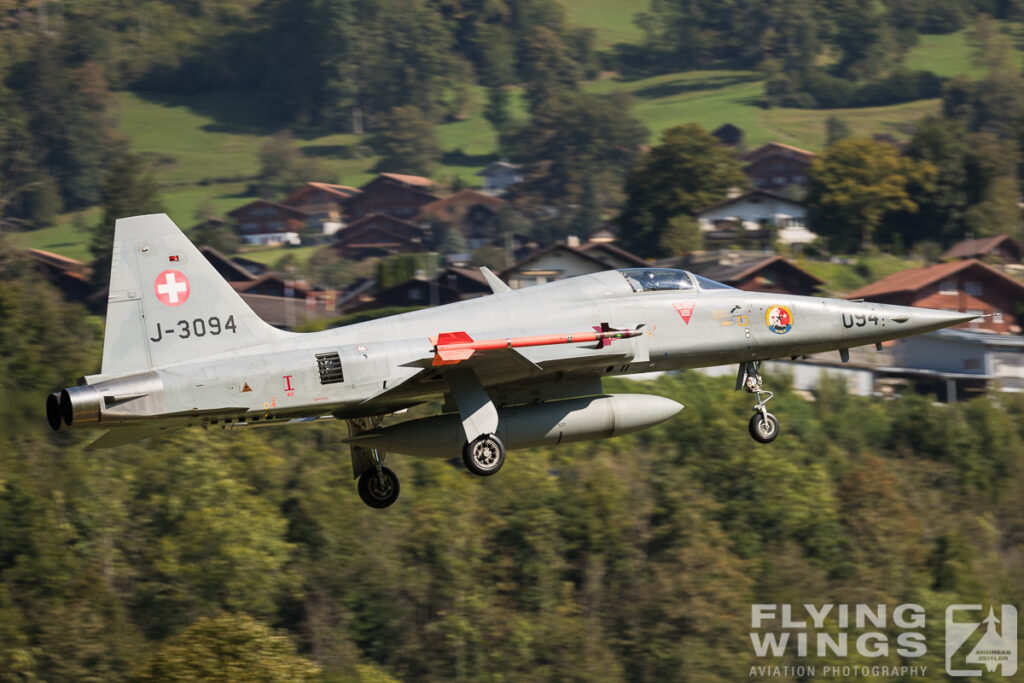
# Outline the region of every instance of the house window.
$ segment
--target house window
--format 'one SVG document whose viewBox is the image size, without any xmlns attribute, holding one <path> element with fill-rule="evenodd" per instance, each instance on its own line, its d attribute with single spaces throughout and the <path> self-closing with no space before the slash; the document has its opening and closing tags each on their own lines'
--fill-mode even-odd
<svg viewBox="0 0 1024 683">
<path fill-rule="evenodd" d="M 976 358 L 969 358 L 963 360 L 963 370 L 976 370 L 980 368 L 980 360 Z"/>
<path fill-rule="evenodd" d="M 423 300 L 423 292 L 419 289 L 409 289 L 408 296 L 409 300 L 414 301 L 419 301 Z"/>
<path fill-rule="evenodd" d="M 940 294 L 953 295 L 958 294 L 958 288 L 956 280 L 943 280 L 940 285 Z"/>
<path fill-rule="evenodd" d="M 964 287 L 966 294 L 973 296 L 981 296 L 983 293 L 983 288 L 981 282 L 968 281 L 970 282 L 966 282 Z"/>
<path fill-rule="evenodd" d="M 1003 312 L 998 310 L 993 313 L 992 322 L 995 323 L 1000 324 L 1004 322 Z"/>
</svg>

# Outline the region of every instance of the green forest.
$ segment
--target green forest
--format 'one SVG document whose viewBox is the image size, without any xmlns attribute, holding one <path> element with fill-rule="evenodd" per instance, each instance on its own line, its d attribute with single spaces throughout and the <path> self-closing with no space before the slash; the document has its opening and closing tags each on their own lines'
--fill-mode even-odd
<svg viewBox="0 0 1024 683">
<path fill-rule="evenodd" d="M 385 511 L 369 510 L 355 493 L 343 424 L 238 431 L 196 430 L 108 450 L 87 450 L 90 435 L 48 429 L 43 412 L 45 395 L 99 369 L 103 322 L 81 305 L 65 302 L 15 247 L 15 239 L 74 219 L 104 279 L 114 218 L 166 208 L 160 197 L 191 181 L 241 188 L 255 182 L 278 193 L 296 178 L 330 180 L 330 164 L 300 142 L 335 135 L 338 158 L 374 158 L 375 169 L 427 174 L 445 163 L 480 166 L 500 155 L 524 164 L 528 179 L 512 201 L 523 210 L 558 208 L 533 228 L 545 237 L 586 232 L 603 219 L 615 221 L 624 246 L 648 257 L 694 248 L 693 212 L 740 179 L 738 162 L 700 126 L 681 120 L 652 133 L 618 79 L 652 79 L 689 71 L 754 74 L 756 106 L 816 112 L 837 108 L 805 199 L 834 251 L 934 249 L 965 237 L 1019 231 L 1024 108 L 1018 28 L 1024 6 L 1013 0 L 653 1 L 601 14 L 598 28 L 582 24 L 572 5 L 534 0 L 153 0 L 105 3 L 0 0 L 0 449 L 0 681 L 732 681 L 754 678 L 751 667 L 844 664 L 924 667 L 925 672 L 856 680 L 944 680 L 943 615 L 948 604 L 1024 605 L 1024 395 L 997 393 L 946 406 L 929 397 L 860 398 L 827 381 L 811 401 L 791 390 L 785 373 L 769 377 L 784 431 L 772 445 L 754 445 L 746 431 L 752 400 L 726 379 L 686 371 L 646 382 L 606 381 L 606 391 L 656 393 L 686 404 L 679 417 L 642 433 L 608 440 L 512 452 L 496 478 L 473 478 L 458 462 L 389 457 L 405 485 L 399 503 Z M 121 127 L 116 102 L 243 93 L 276 143 L 254 151 L 270 161 L 257 169 L 223 172 L 207 159 L 196 178 L 168 178 L 161 159 L 137 149 Z M 917 658 L 883 655 L 757 657 L 750 642 L 752 604 L 922 605 L 928 652 Z M 854 134 L 858 108 L 930 100 L 935 111 L 906 130 L 904 147 Z M 437 127 L 462 120 L 473 106 L 481 110 L 497 147 L 468 160 L 439 144 Z M 918 45 L 961 31 L 969 31 L 972 63 L 967 76 L 906 59 Z M 787 672 L 771 680 L 808 680 Z"/>
<path fill-rule="evenodd" d="M 355 493 L 342 424 L 226 432 L 197 430 L 116 449 L 86 451 L 90 434 L 49 431 L 42 414 L 43 397 L 79 372 L 97 370 L 100 342 L 97 321 L 66 302 L 8 248 L 0 252 L 0 380 L 4 394 L 0 478 L 0 679 L 13 681 L 302 680 L 345 681 L 427 680 L 736 681 L 756 665 L 899 664 L 927 667 L 927 674 L 886 680 L 938 680 L 943 667 L 942 613 L 948 603 L 1023 604 L 1024 574 L 1024 397 L 1001 393 L 947 406 L 917 395 L 889 401 L 852 397 L 841 384 L 825 384 L 812 403 L 790 392 L 785 374 L 769 377 L 785 427 L 773 445 L 754 445 L 746 431 L 751 399 L 725 379 L 689 372 L 646 383 L 607 381 L 606 391 L 658 393 L 686 404 L 681 416 L 643 433 L 611 440 L 513 452 L 498 477 L 474 478 L 459 463 L 392 456 L 389 461 L 406 483 L 399 503 L 385 512 L 366 508 Z M 755 657 L 749 640 L 751 604 L 802 603 L 920 604 L 927 612 L 928 653 L 919 658 Z"/>
</svg>

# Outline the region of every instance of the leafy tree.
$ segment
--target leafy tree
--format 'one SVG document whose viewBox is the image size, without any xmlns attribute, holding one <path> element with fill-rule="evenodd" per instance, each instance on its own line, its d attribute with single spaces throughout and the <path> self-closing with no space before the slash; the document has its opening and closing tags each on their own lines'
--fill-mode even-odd
<svg viewBox="0 0 1024 683">
<path fill-rule="evenodd" d="M 432 122 L 417 108 L 412 106 L 402 106 L 392 110 L 379 121 L 379 129 L 375 137 L 375 146 L 382 157 L 377 166 L 377 170 L 424 175 L 429 175 L 439 161 L 441 150 Z"/>
<path fill-rule="evenodd" d="M 578 63 L 574 59 L 568 46 L 550 29 L 539 27 L 535 32 L 524 40 L 520 60 L 520 73 L 525 83 L 524 90 L 531 111 L 537 111 L 544 105 L 552 106 L 551 100 L 559 100 L 568 94 L 577 90 L 581 75 Z"/>
<path fill-rule="evenodd" d="M 499 144 L 506 132 L 511 120 L 509 105 L 510 96 L 507 90 L 499 86 L 494 86 L 487 89 L 487 104 L 484 111 L 484 116 L 495 131 L 499 139 Z"/>
<path fill-rule="evenodd" d="M 830 146 L 840 140 L 851 137 L 852 132 L 846 121 L 836 116 L 830 116 L 826 121 L 825 125 L 826 129 L 826 146 Z"/>
<path fill-rule="evenodd" d="M 114 160 L 104 179 L 101 204 L 103 211 L 101 222 L 94 227 L 89 250 L 93 256 L 93 282 L 98 287 L 106 287 L 109 281 L 115 222 L 120 218 L 163 212 L 158 186 L 152 171 L 139 156 L 123 150 Z"/>
<path fill-rule="evenodd" d="M 673 127 L 663 134 L 661 143 L 653 148 L 626 180 L 627 201 L 619 220 L 623 248 L 645 256 L 664 255 L 669 244 L 661 238 L 669 230 L 672 219 L 678 216 L 695 214 L 698 210 L 723 198 L 729 189 L 746 185 L 747 180 L 732 152 L 718 144 L 718 140 L 696 124 Z M 673 239 L 670 244 L 678 245 Z"/>
<path fill-rule="evenodd" d="M 631 166 L 648 132 L 631 114 L 629 96 L 617 94 L 606 96 L 583 94 L 566 94 L 560 97 L 547 100 L 535 110 L 529 122 L 518 128 L 510 137 L 509 143 L 515 151 L 514 158 L 524 165 L 525 180 L 514 188 L 515 201 L 523 207 L 582 205 L 588 183 L 593 194 L 590 207 L 615 205 L 621 190 L 621 179 Z M 561 215 L 555 233 L 564 233 L 572 219 L 572 215 Z"/>
<path fill-rule="evenodd" d="M 224 254 L 232 254 L 238 251 L 241 242 L 235 230 L 229 225 L 213 221 L 208 221 L 201 224 L 189 232 L 189 238 L 196 244 L 200 246 L 210 246 Z"/>
<path fill-rule="evenodd" d="M 462 232 L 458 225 L 451 222 L 434 218 L 429 221 L 429 230 L 432 249 L 442 254 L 466 253 L 466 243 Z"/>
<path fill-rule="evenodd" d="M 927 162 L 917 162 L 900 156 L 894 147 L 888 144 L 862 139 L 848 138 L 833 145 L 822 155 L 814 160 L 810 169 L 807 202 L 811 222 L 821 234 L 829 238 L 831 249 L 855 249 L 859 240 L 861 248 L 872 248 L 875 233 L 887 211 L 917 211 L 917 205 L 912 201 L 909 190 L 911 183 L 930 188 L 936 175 L 936 168 Z"/>
<path fill-rule="evenodd" d="M 271 683 L 290 683 L 318 680 L 320 668 L 308 659 L 297 654 L 295 646 L 287 636 L 275 633 L 265 626 L 244 615 L 221 614 L 215 617 L 201 619 L 181 633 L 165 641 L 153 656 L 148 659 L 136 679 L 142 681 L 208 681 L 212 683 L 231 683 L 242 680 Z"/>
<path fill-rule="evenodd" d="M 260 191 L 261 196 L 268 199 L 281 197 L 307 181 L 332 182 L 337 179 L 334 174 L 328 170 L 317 159 L 306 157 L 295 145 L 291 131 L 284 130 L 267 139 L 260 148 L 258 156 L 260 167 L 259 171 Z"/>
<path fill-rule="evenodd" d="M 1016 199 L 1017 173 L 1016 168 L 1017 148 L 1002 142 L 990 133 L 969 133 L 963 120 L 930 117 L 921 121 L 905 152 L 911 159 L 930 162 L 937 170 L 933 187 L 911 186 L 911 196 L 918 209 L 915 213 L 901 212 L 889 215 L 881 233 L 892 236 L 898 233 L 909 243 L 931 240 L 947 246 L 964 238 L 965 234 L 986 235 L 1017 231 L 1019 221 Z"/>
</svg>

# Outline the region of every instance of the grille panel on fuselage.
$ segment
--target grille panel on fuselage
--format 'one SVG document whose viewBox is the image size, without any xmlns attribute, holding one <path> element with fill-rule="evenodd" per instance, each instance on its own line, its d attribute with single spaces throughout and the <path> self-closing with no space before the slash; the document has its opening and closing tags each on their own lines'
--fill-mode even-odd
<svg viewBox="0 0 1024 683">
<path fill-rule="evenodd" d="M 336 383 L 344 382 L 342 366 L 338 352 L 316 353 L 317 364 L 321 385 Z"/>
</svg>

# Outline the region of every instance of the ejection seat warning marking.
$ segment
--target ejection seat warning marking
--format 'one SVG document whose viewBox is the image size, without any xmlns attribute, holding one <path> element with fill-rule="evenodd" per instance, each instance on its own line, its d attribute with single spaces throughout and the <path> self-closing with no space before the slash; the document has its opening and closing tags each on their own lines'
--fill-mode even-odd
<svg viewBox="0 0 1024 683">
<path fill-rule="evenodd" d="M 186 302 L 190 294 L 190 286 L 188 280 L 184 274 L 176 270 L 165 270 L 158 275 L 154 284 L 154 290 L 161 303 L 168 306 L 178 306 Z"/>
<path fill-rule="evenodd" d="M 251 392 L 253 391 L 247 382 L 243 384 L 242 393 Z"/>
<path fill-rule="evenodd" d="M 686 325 L 688 325 L 692 316 L 695 304 L 692 302 L 687 302 L 683 303 L 677 303 L 673 304 L 675 309 L 678 313 Z"/>
</svg>

